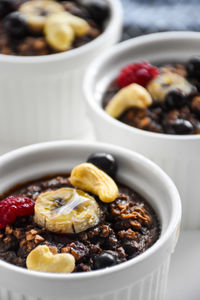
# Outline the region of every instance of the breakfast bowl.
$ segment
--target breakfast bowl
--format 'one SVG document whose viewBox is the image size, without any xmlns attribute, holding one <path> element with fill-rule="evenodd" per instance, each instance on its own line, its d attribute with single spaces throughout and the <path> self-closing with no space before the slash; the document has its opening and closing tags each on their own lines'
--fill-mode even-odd
<svg viewBox="0 0 200 300">
<path fill-rule="evenodd" d="M 88 115 L 92 121 L 95 129 L 97 140 L 107 142 L 125 147 L 140 153 L 157 163 L 172 179 L 175 183 L 180 193 L 183 206 L 183 213 L 182 224 L 184 228 L 191 229 L 200 229 L 200 223 L 199 214 L 200 212 L 198 174 L 200 165 L 200 161 L 198 151 L 200 144 L 200 139 L 199 134 L 171 134 L 157 131 L 153 132 L 130 126 L 109 115 L 103 108 L 103 99 L 110 84 L 118 75 L 121 69 L 131 64 L 146 61 L 155 66 L 162 66 L 166 64 L 174 63 L 183 64 L 193 57 L 199 54 L 200 39 L 200 34 L 191 32 L 169 32 L 167 33 L 158 33 L 136 38 L 120 44 L 109 51 L 95 61 L 89 69 L 84 84 L 84 89 L 87 103 Z M 141 86 L 143 94 L 144 89 Z M 147 117 L 144 122 L 148 121 Z M 199 123 L 198 116 L 197 123 Z"/>
<path fill-rule="evenodd" d="M 9 263 L 8 256 L 0 260 L 0 268 L 1 284 L 0 291 L 1 299 L 32 299 L 66 299 L 73 300 L 84 299 L 107 300 L 122 299 L 129 300 L 134 297 L 142 299 L 160 300 L 165 298 L 168 272 L 171 255 L 175 248 L 179 233 L 181 216 L 181 205 L 178 191 L 169 177 L 157 166 L 153 162 L 138 154 L 120 147 L 107 144 L 95 143 L 87 143 L 76 141 L 57 141 L 33 145 L 18 149 L 0 157 L 0 172 L 1 176 L 0 191 L 1 195 L 14 186 L 24 182 L 26 187 L 28 181 L 38 182 L 39 178 L 52 174 L 61 174 L 71 171 L 76 166 L 90 165 L 101 173 L 101 179 L 103 171 L 91 163 L 83 164 L 89 156 L 94 153 L 106 153 L 116 158 L 118 169 L 116 177 L 119 182 L 134 190 L 132 197 L 137 193 L 144 198 L 154 211 L 160 226 L 159 236 L 149 248 L 135 256 L 118 264 L 94 270 L 83 270 L 69 274 L 46 272 L 27 267 L 28 269 L 21 267 L 15 263 Z M 12 235 L 12 224 L 5 229 L 6 238 L 1 236 L 0 250 L 1 259 L 4 250 L 3 245 L 7 243 L 7 239 Z M 55 179 L 48 182 L 48 188 L 55 183 Z M 72 171 L 70 179 L 74 176 L 76 172 Z M 2 226 L 2 215 L 0 216 L 0 223 Z M 32 239 L 27 235 L 28 243 Z M 122 205 L 125 198 L 122 195 Z M 99 236 L 99 243 L 103 236 Z M 0 202 L 2 207 L 4 199 Z M 147 227 L 143 232 L 148 232 Z M 91 259 L 96 259 L 98 254 Z M 36 187 L 32 191 L 38 191 Z M 67 251 L 66 255 L 72 255 Z M 28 257 L 30 262 L 30 258 L 31 251 Z M 18 227 L 19 232 L 19 223 L 16 223 Z M 120 253 L 124 254 L 121 248 Z"/>
<path fill-rule="evenodd" d="M 108 6 L 109 14 L 103 24 L 102 33 L 97 37 L 87 43 L 88 35 L 83 41 L 83 46 L 77 46 L 70 50 L 66 51 L 56 51 L 45 54 L 41 48 L 43 47 L 44 38 L 36 36 L 28 37 L 20 48 L 25 51 L 28 47 L 33 47 L 39 51 L 35 56 L 31 51 L 26 53 L 22 56 L 21 52 L 14 54 L 8 52 L 8 46 L 2 46 L 2 36 L 1 31 L 0 50 L 0 65 L 1 69 L 0 80 L 0 94 L 1 102 L 0 125 L 0 153 L 4 153 L 12 149 L 32 143 L 69 138 L 74 139 L 82 137 L 87 130 L 88 126 L 88 122 L 85 117 L 85 112 L 83 100 L 82 87 L 83 76 L 88 65 L 91 60 L 101 54 L 103 50 L 108 48 L 120 39 L 122 23 L 122 10 L 120 1 L 116 0 L 106 0 L 101 2 Z M 19 12 L 13 12 L 11 17 L 5 17 L 6 26 L 10 29 L 10 23 L 13 24 L 17 20 L 10 18 L 14 15 L 14 19 Z M 33 0 L 31 4 L 36 2 L 36 5 L 45 1 Z M 70 5 L 63 2 L 56 2 L 56 5 Z M 34 8 L 24 6 L 28 12 Z M 75 20 L 81 21 L 79 17 L 75 16 Z M 44 0 L 51 3 L 56 0 Z M 92 28 L 92 34 L 95 34 L 95 28 Z M 85 1 L 79 1 L 84 5 Z M 68 12 L 62 12 L 65 16 Z M 84 25 L 85 21 L 81 19 Z"/>
</svg>

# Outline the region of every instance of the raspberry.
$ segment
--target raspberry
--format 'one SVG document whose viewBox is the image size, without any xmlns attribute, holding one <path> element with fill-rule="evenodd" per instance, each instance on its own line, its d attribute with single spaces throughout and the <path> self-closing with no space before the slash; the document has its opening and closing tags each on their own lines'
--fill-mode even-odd
<svg viewBox="0 0 200 300">
<path fill-rule="evenodd" d="M 6 225 L 11 224 L 15 221 L 17 217 L 27 216 L 33 213 L 34 209 L 34 201 L 29 198 L 25 197 L 22 197 L 10 196 L 0 202 L 0 229 L 6 227 Z"/>
<path fill-rule="evenodd" d="M 122 88 L 132 83 L 136 83 L 145 87 L 149 82 L 151 80 L 156 76 L 159 74 L 159 70 L 155 67 L 146 62 L 142 62 L 138 63 L 135 63 L 127 66 L 121 70 L 119 75 L 117 79 L 117 86 L 118 84 L 119 88 Z"/>
</svg>

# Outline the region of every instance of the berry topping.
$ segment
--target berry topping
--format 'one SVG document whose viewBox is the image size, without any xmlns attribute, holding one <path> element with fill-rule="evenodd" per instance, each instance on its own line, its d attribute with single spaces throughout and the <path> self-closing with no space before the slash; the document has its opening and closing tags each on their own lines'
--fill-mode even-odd
<svg viewBox="0 0 200 300">
<path fill-rule="evenodd" d="M 116 260 L 114 256 L 113 255 L 109 253 L 104 252 L 99 255 L 94 257 L 93 261 L 94 263 L 94 268 L 96 269 L 100 269 L 112 266 L 116 264 Z"/>
<path fill-rule="evenodd" d="M 200 79 L 200 56 L 196 56 L 192 58 L 188 61 L 188 62 L 186 66 L 187 71 L 189 76 L 195 79 Z"/>
<path fill-rule="evenodd" d="M 16 0 L 1 0 L 0 3 L 0 18 L 3 18 L 4 17 L 11 12 L 17 9 Z"/>
<path fill-rule="evenodd" d="M 170 92 L 166 95 L 165 99 L 165 103 L 167 108 L 171 109 L 175 108 L 179 108 L 185 105 L 187 101 L 187 100 L 185 96 L 182 92 L 178 90 L 175 90 Z"/>
<path fill-rule="evenodd" d="M 13 38 L 23 38 L 27 35 L 28 31 L 28 25 L 25 17 L 22 13 L 15 11 L 6 16 L 6 17 L 3 22 L 3 26 L 5 31 L 8 35 L 9 36 Z"/>
<path fill-rule="evenodd" d="M 91 155 L 90 156 L 87 161 L 87 162 L 91 163 L 95 165 L 101 169 L 112 177 L 114 177 L 115 176 L 117 172 L 117 168 L 118 168 L 116 160 L 114 156 L 108 153 L 95 153 Z"/>
<path fill-rule="evenodd" d="M 102 24 L 109 16 L 110 12 L 109 8 L 107 4 L 101 0 L 92 0 L 86 5 L 86 9 L 87 9 L 92 19 L 93 18 L 98 24 Z"/>
<path fill-rule="evenodd" d="M 194 129 L 193 126 L 190 121 L 182 119 L 176 119 L 173 123 L 169 124 L 166 125 L 166 130 L 169 132 L 167 133 L 180 135 L 188 134 L 192 134 Z"/>
<path fill-rule="evenodd" d="M 120 89 L 132 83 L 136 83 L 145 87 L 151 80 L 159 74 L 159 70 L 155 67 L 146 62 L 138 62 L 140 63 L 135 63 L 127 66 L 121 70 L 119 75 L 117 79 L 117 83 Z"/>
<path fill-rule="evenodd" d="M 11 224 L 15 221 L 17 217 L 27 216 L 33 213 L 34 209 L 34 201 L 29 198 L 25 197 L 22 197 L 10 196 L 0 202 L 0 229 L 6 227 L 6 225 Z"/>
</svg>

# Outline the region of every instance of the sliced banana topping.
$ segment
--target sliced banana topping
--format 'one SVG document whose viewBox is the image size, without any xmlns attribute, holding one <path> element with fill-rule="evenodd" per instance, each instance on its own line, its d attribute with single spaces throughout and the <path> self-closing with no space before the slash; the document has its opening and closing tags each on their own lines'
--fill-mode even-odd
<svg viewBox="0 0 200 300">
<path fill-rule="evenodd" d="M 116 184 L 111 177 L 91 163 L 83 163 L 74 168 L 71 173 L 70 181 L 72 185 L 83 190 L 90 192 L 98 196 L 102 202 L 107 202 L 105 203 L 113 202 L 117 197 L 119 193 L 118 188 Z"/>
<path fill-rule="evenodd" d="M 62 5 L 55 1 L 51 0 L 32 0 L 26 2 L 19 7 L 19 11 L 23 13 L 27 18 L 27 21 L 32 31 L 37 32 L 42 32 L 44 26 L 47 18 L 51 15 L 56 14 L 60 12 L 64 12 L 64 8 Z"/>
<path fill-rule="evenodd" d="M 188 95 L 194 90 L 194 86 L 189 83 L 186 79 L 179 75 L 171 72 L 165 72 L 167 73 L 162 73 L 156 77 L 148 84 L 147 89 L 155 101 L 164 101 L 166 95 L 170 92 L 176 90 L 178 90 L 182 92 L 187 96 Z"/>
<path fill-rule="evenodd" d="M 68 253 L 56 254 L 54 255 L 50 250 L 48 246 L 43 245 L 37 247 L 29 253 L 29 254 L 26 260 L 26 264 L 28 269 L 31 270 L 44 272 L 61 273 L 72 273 L 75 267 L 75 259 L 73 255 Z"/>
<path fill-rule="evenodd" d="M 124 112 L 129 108 L 132 107 L 145 108 L 151 105 L 152 104 L 152 100 L 151 96 L 145 88 L 135 83 L 133 83 L 124 88 L 121 89 L 110 101 L 106 107 L 105 110 L 108 114 L 114 118 L 118 118 Z"/>
<path fill-rule="evenodd" d="M 47 228 L 50 232 L 67 233 L 78 233 L 86 230 L 98 224 L 101 214 L 101 212 L 98 204 L 94 198 L 83 191 L 72 188 L 62 188 L 55 191 L 48 192 L 40 194 L 36 200 L 35 207 L 35 211 L 34 220 L 39 226 Z"/>
<path fill-rule="evenodd" d="M 62 13 L 52 15 L 47 18 L 44 28 L 44 32 L 46 39 L 50 46 L 57 50 L 62 51 L 68 50 L 71 46 L 75 38 L 75 36 L 80 37 L 85 35 L 89 32 L 90 28 L 89 24 L 83 19 L 72 15 L 72 14 L 66 12 L 62 12 Z"/>
</svg>

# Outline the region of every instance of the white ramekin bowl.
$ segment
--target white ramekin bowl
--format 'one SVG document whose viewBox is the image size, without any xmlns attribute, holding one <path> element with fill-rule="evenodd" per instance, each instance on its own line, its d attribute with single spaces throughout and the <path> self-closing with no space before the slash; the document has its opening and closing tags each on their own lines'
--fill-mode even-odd
<svg viewBox="0 0 200 300">
<path fill-rule="evenodd" d="M 200 33 L 186 32 L 172 32 L 170 33 L 159 33 L 141 37 L 122 43 L 107 52 L 93 63 L 90 68 L 85 79 L 84 89 L 86 97 L 88 110 L 88 114 L 93 123 L 96 134 L 98 140 L 115 144 L 134 150 L 150 158 L 160 166 L 171 176 L 178 188 L 180 193 L 183 206 L 183 227 L 190 229 L 200 229 L 200 203 L 199 199 L 200 191 L 199 179 L 200 161 L 200 135 L 185 136 L 181 136 L 153 133 L 134 128 L 114 119 L 104 112 L 101 103 L 102 96 L 107 86 L 117 75 L 122 67 L 134 61 L 147 60 L 154 64 L 168 62 L 184 62 L 194 55 L 200 54 Z"/>
<path fill-rule="evenodd" d="M 119 40 L 121 34 L 122 22 L 122 8 L 119 0 L 105 0 L 110 7 L 111 16 L 104 32 L 97 38 L 93 41 L 79 48 L 66 52 L 38 57 L 21 57 L 4 55 L 0 54 L 0 150 L 0 154 L 12 149 L 32 143 L 70 138 L 73 139 L 83 136 L 88 127 L 87 120 L 85 114 L 82 87 L 83 76 L 88 65 L 94 58 L 102 54 L 103 51 L 108 48 Z"/>
<path fill-rule="evenodd" d="M 175 186 L 171 180 L 160 168 L 150 161 L 142 156 L 131 151 L 115 146 L 104 144 L 66 141 L 62 142 L 52 142 L 28 146 L 11 152 L 0 157 L 0 193 L 17 183 L 32 179 L 35 179 L 44 175 L 69 171 L 76 165 L 85 161 L 89 154 L 99 151 L 105 151 L 115 155 L 119 164 L 118 178 L 122 182 L 130 186 L 143 195 L 155 210 L 160 220 L 161 226 L 161 235 L 157 242 L 145 252 L 137 257 L 129 261 L 116 266 L 105 269 L 87 273 L 63 275 L 42 273 L 31 271 L 0 261 L 0 276 L 1 280 L 0 289 L 0 300 L 107 300 L 130 300 L 134 299 L 147 300 L 163 300 L 165 295 L 168 270 L 171 255 L 174 250 L 178 237 L 181 215 L 181 207 L 179 195 Z"/>
</svg>

